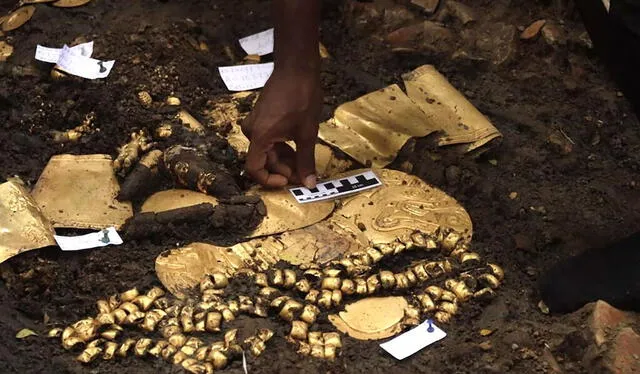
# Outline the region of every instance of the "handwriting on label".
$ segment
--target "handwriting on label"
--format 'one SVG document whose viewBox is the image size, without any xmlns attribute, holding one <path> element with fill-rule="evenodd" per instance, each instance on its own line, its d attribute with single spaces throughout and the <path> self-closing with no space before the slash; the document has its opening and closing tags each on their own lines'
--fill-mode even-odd
<svg viewBox="0 0 640 374">
<path fill-rule="evenodd" d="M 274 62 L 268 63 L 219 67 L 220 74 L 225 84 L 230 91 L 242 91 L 262 88 L 266 83 L 273 71 L 274 67 Z"/>
</svg>

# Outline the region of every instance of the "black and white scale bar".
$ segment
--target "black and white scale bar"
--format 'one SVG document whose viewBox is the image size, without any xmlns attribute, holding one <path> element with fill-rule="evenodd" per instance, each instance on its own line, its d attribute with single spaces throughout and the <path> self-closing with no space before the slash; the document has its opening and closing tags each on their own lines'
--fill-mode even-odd
<svg viewBox="0 0 640 374">
<path fill-rule="evenodd" d="M 310 189 L 303 187 L 290 188 L 290 191 L 299 203 L 306 203 L 337 198 L 344 195 L 357 193 L 361 191 L 377 187 L 382 185 L 380 179 L 371 171 L 367 171 L 349 177 L 322 182 L 318 183 L 316 188 Z"/>
</svg>

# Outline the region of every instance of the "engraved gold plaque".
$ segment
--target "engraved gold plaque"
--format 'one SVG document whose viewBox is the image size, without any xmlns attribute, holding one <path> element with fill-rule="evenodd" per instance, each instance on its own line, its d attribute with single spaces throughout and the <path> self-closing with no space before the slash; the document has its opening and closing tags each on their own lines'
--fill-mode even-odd
<svg viewBox="0 0 640 374">
<path fill-rule="evenodd" d="M 398 171 L 386 169 L 374 169 L 375 174 L 383 181 L 383 187 L 372 189 L 344 199 L 340 207 L 334 212 L 334 216 L 341 216 L 351 223 L 351 227 L 359 227 L 365 237 L 373 243 L 389 243 L 397 238 L 406 239 L 416 230 L 426 233 L 433 233 L 439 228 L 451 228 L 471 238 L 472 232 L 472 221 L 465 209 L 454 199 L 435 187 L 431 186 L 414 176 Z M 353 171 L 348 174 L 359 172 Z"/>
<path fill-rule="evenodd" d="M 31 19 L 35 11 L 35 6 L 25 6 L 20 8 L 9 14 L 2 24 L 2 30 L 6 32 L 17 29 Z"/>
<path fill-rule="evenodd" d="M 51 158 L 42 173 L 32 192 L 33 197 L 44 214 L 52 223 L 54 227 L 86 228 L 99 229 L 112 226 L 119 228 L 132 216 L 132 207 L 130 202 L 119 202 L 116 198 L 119 191 L 119 185 L 112 167 L 112 158 L 108 155 L 56 155 Z"/>
<path fill-rule="evenodd" d="M 173 294 L 178 297 L 184 297 L 187 290 L 199 284 L 205 275 L 219 272 L 231 276 L 239 269 L 245 266 L 243 260 L 229 248 L 203 243 L 192 243 L 184 247 L 164 252 L 157 257 L 155 267 L 157 276 L 164 286 Z"/>
<path fill-rule="evenodd" d="M 332 119 L 320 125 L 319 136 L 322 140 L 340 149 L 361 163 L 378 168 L 384 167 L 393 161 L 404 144 L 410 137 L 423 137 L 435 132 L 439 132 L 438 144 L 442 146 L 447 145 L 460 144 L 464 153 L 476 150 L 494 139 L 501 137 L 499 131 L 459 92 L 431 65 L 424 65 L 409 73 L 404 75 L 404 82 L 407 90 L 407 94 L 396 84 L 368 94 L 353 101 L 340 105 L 336 110 Z"/>
<path fill-rule="evenodd" d="M 157 213 L 165 211 L 193 206 L 203 203 L 209 203 L 214 206 L 218 205 L 218 200 L 214 197 L 207 194 L 185 189 L 172 189 L 158 192 L 149 197 L 143 204 L 140 210 L 142 213 L 147 212 L 152 212 Z"/>
<path fill-rule="evenodd" d="M 84 5 L 91 1 L 92 0 L 59 0 L 55 2 L 52 5 L 56 7 L 76 7 Z"/>
<path fill-rule="evenodd" d="M 0 185 L 0 263 L 18 254 L 29 250 L 57 244 L 56 243 L 53 236 L 55 233 L 50 223 L 41 212 L 36 203 L 25 189 L 19 184 L 12 182 L 7 182 Z"/>
<path fill-rule="evenodd" d="M 375 340 L 382 339 L 398 334 L 402 329 L 402 323 L 408 303 L 404 297 L 372 297 L 360 300 L 346 306 L 344 311 L 340 312 L 336 315 L 328 315 L 329 321 L 340 331 L 356 339 L 363 340 Z"/>
<path fill-rule="evenodd" d="M 335 205 L 333 201 L 324 201 L 307 204 L 299 204 L 288 190 L 285 189 L 277 190 L 252 189 L 247 194 L 259 195 L 265 204 L 267 214 L 255 230 L 247 236 L 249 238 L 270 235 L 301 228 L 311 225 L 322 220 L 331 214 L 334 209 Z"/>
</svg>

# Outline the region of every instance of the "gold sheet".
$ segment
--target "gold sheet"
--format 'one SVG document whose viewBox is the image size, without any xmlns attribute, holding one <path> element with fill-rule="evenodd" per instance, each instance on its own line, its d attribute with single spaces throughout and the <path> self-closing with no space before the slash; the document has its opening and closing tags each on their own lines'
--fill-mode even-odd
<svg viewBox="0 0 640 374">
<path fill-rule="evenodd" d="M 340 149 L 364 165 L 380 168 L 385 167 L 395 159 L 399 151 L 410 137 L 423 137 L 435 132 L 441 133 L 438 141 L 438 145 L 464 144 L 463 151 L 468 152 L 476 149 L 501 136 L 497 129 L 470 103 L 431 65 L 424 65 L 404 76 L 407 94 L 396 84 L 368 94 L 357 99 L 339 106 L 330 120 L 320 125 L 319 136 L 325 142 Z"/>
<path fill-rule="evenodd" d="M 36 203 L 23 186 L 13 182 L 7 182 L 0 185 L 0 263 L 18 254 L 29 250 L 57 244 L 56 243 L 53 236 L 55 233 L 50 223 L 41 212 Z"/>
<path fill-rule="evenodd" d="M 340 331 L 356 339 L 363 340 L 375 340 L 382 339 L 398 334 L 402 329 L 402 323 L 408 303 L 404 297 L 370 297 L 355 302 L 346 306 L 344 311 L 338 313 L 338 315 L 328 315 L 329 321 Z"/>
<path fill-rule="evenodd" d="M 58 155 L 52 157 L 43 171 L 32 192 L 33 197 L 44 214 L 52 223 L 54 227 L 85 228 L 98 229 L 113 226 L 118 230 L 132 215 L 132 208 L 130 202 L 120 202 L 116 200 L 119 190 L 119 185 L 112 167 L 112 158 L 107 155 Z"/>
</svg>

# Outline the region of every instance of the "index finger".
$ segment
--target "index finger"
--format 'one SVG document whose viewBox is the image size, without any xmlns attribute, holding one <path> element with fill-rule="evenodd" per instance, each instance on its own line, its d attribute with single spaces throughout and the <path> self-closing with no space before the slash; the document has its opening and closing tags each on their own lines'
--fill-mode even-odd
<svg viewBox="0 0 640 374">
<path fill-rule="evenodd" d="M 275 173 L 271 173 L 266 169 L 267 163 L 267 154 L 271 147 L 265 147 L 254 142 L 251 142 L 249 148 L 246 158 L 245 169 L 250 176 L 258 183 L 266 187 L 270 187 L 274 188 L 287 186 L 288 180 L 285 176 Z"/>
</svg>

